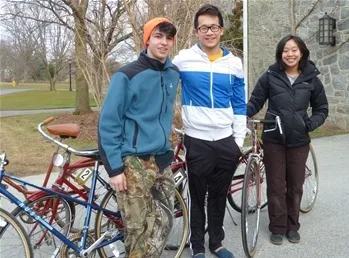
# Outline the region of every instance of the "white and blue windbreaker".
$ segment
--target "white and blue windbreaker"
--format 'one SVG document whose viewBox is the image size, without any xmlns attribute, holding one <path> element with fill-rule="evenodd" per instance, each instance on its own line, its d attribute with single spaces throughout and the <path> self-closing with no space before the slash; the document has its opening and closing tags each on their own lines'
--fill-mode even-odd
<svg viewBox="0 0 349 258">
<path fill-rule="evenodd" d="M 224 56 L 213 62 L 209 61 L 207 54 L 202 51 L 198 45 L 195 45 L 189 49 L 181 50 L 178 55 L 174 58 L 173 63 L 180 69 L 180 77 L 182 81 L 182 116 L 185 133 L 190 136 L 196 138 L 209 141 L 216 141 L 228 137 L 232 134 L 238 146 L 242 148 L 246 132 L 246 110 L 245 87 L 243 75 L 243 68 L 241 60 L 226 49 L 222 47 Z"/>
</svg>

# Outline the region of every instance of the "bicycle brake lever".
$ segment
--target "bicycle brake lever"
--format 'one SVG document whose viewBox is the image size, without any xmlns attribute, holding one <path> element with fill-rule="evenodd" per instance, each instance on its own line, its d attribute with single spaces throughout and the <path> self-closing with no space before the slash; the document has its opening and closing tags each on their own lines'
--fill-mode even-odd
<svg viewBox="0 0 349 258">
<path fill-rule="evenodd" d="M 281 120 L 279 116 L 275 116 L 277 117 L 275 118 L 278 126 L 279 127 L 279 131 L 281 135 L 283 134 L 282 125 L 281 124 Z"/>
</svg>

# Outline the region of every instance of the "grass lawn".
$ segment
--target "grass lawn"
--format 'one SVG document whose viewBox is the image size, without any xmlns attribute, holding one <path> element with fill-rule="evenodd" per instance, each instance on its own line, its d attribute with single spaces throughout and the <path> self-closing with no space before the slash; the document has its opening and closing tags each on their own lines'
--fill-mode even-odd
<svg viewBox="0 0 349 258">
<path fill-rule="evenodd" d="M 0 82 L 0 88 L 3 89 L 26 89 L 45 90 L 49 90 L 50 86 L 49 83 L 20 83 L 15 87 L 12 86 L 12 83 Z M 69 83 L 59 83 L 57 84 L 56 85 L 56 90 L 69 90 Z M 75 83 L 72 83 L 72 89 L 75 90 Z"/>
<path fill-rule="evenodd" d="M 57 117 L 58 113 L 47 113 L 43 114 L 10 117 L 0 118 L 0 151 L 5 151 L 10 162 L 10 163 L 6 168 L 6 170 L 18 176 L 27 176 L 29 175 L 45 173 L 49 165 L 52 154 L 56 149 L 54 144 L 44 139 L 38 131 L 37 129 L 37 125 L 48 117 Z M 93 140 L 82 140 L 77 138 L 64 140 L 64 142 L 76 149 L 93 148 L 97 148 L 97 142 Z M 58 121 L 52 123 L 60 123 Z"/>
<path fill-rule="evenodd" d="M 76 91 L 59 91 L 37 90 L 29 91 L 8 94 L 0 96 L 0 110 L 24 110 L 43 109 L 64 108 L 75 107 Z M 93 98 L 92 94 L 90 94 L 90 106 L 96 106 L 95 102 Z"/>
</svg>

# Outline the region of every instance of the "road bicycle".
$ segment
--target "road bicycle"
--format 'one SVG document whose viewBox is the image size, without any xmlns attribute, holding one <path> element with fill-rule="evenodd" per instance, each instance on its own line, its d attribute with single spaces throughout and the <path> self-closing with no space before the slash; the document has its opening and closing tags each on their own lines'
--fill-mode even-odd
<svg viewBox="0 0 349 258">
<path fill-rule="evenodd" d="M 52 180 L 53 170 L 58 167 L 59 171 L 57 178 L 53 181 L 51 186 L 52 190 L 67 194 L 76 198 L 87 201 L 90 190 L 91 178 L 96 159 L 100 159 L 97 152 L 95 156 L 89 157 L 82 157 L 71 164 L 71 158 L 73 154 L 68 148 L 64 148 L 60 145 L 56 145 L 56 149 L 52 156 L 49 167 L 42 183 L 42 187 L 46 187 Z M 3 177 L 4 182 L 15 189 L 25 197 L 24 204 L 32 208 L 43 218 L 48 219 L 54 215 L 58 218 L 65 213 L 65 205 L 54 205 L 56 200 L 51 196 L 47 196 L 46 192 L 34 188 L 28 189 L 28 185 L 24 183 L 18 184 L 9 177 Z M 17 218 L 29 235 L 34 248 L 35 257 L 47 257 L 57 248 L 56 243 L 59 240 L 52 234 L 47 234 L 45 229 L 34 223 L 19 206 L 10 213 Z M 62 124 L 50 125 L 55 118 L 50 118 L 38 126 L 38 131 L 47 139 L 51 141 L 53 139 L 47 137 L 43 130 L 44 125 L 51 137 L 58 136 L 57 141 L 61 143 L 65 139 L 70 137 L 75 138 L 79 132 L 79 127 L 74 124 Z M 84 223 L 85 207 L 73 202 L 67 202 L 70 206 L 72 222 L 70 229 L 70 233 L 80 233 Z M 106 181 L 108 176 L 104 171 L 103 166 L 100 166 L 93 202 L 96 206 L 100 202 L 108 190 L 109 186 Z M 66 232 L 65 224 L 63 219 L 54 219 L 52 221 L 59 231 Z M 91 217 L 93 221 L 96 216 L 96 211 L 92 210 Z M 90 231 L 93 232 L 93 227 L 90 227 Z"/>
<path fill-rule="evenodd" d="M 20 208 L 22 212 L 18 219 L 27 224 L 33 224 L 33 230 L 29 233 L 30 242 L 35 234 L 35 228 L 41 229 L 40 239 L 49 239 L 54 243 L 55 248 L 51 255 L 45 257 L 89 257 L 95 257 L 97 251 L 100 257 L 109 257 L 111 254 L 117 257 L 123 257 L 125 254 L 122 241 L 124 240 L 123 225 L 120 212 L 118 210 L 115 192 L 107 186 L 108 191 L 99 205 L 94 204 L 94 196 L 96 188 L 96 182 L 99 180 L 104 181 L 99 176 L 99 168 L 101 164 L 98 155 L 98 150 L 92 150 L 78 151 L 52 138 L 42 131 L 42 135 L 64 149 L 75 155 L 93 159 L 95 160 L 94 169 L 87 201 L 83 201 L 68 194 L 48 188 L 41 187 L 15 177 L 6 174 L 4 167 L 8 164 L 5 153 L 0 155 L 0 193 Z M 34 205 L 26 205 L 7 190 L 8 186 L 2 183 L 3 178 L 8 178 L 23 185 L 32 187 L 46 193 L 42 200 Z M 80 233 L 76 233 L 69 236 L 71 227 L 74 220 L 72 216 L 71 208 L 75 203 L 85 206 L 86 210 L 83 227 Z M 154 189 L 154 198 L 156 201 L 156 206 L 170 226 L 173 224 L 173 214 L 167 209 L 159 195 Z M 176 246 L 174 251 L 168 248 L 164 251 L 162 257 L 174 257 L 179 258 L 186 242 L 186 238 L 182 234 L 180 244 Z M 9 223 L 0 229 L 1 242 L 4 246 L 8 243 L 7 236 L 13 236 L 9 230 Z M 186 214 L 186 208 L 183 200 L 178 192 L 176 192 L 176 202 L 175 206 Z M 96 211 L 96 216 L 94 228 L 94 233 L 89 230 L 92 209 Z M 32 245 L 22 237 L 23 244 L 18 246 L 19 249 L 23 248 L 25 250 Z M 15 230 L 20 236 L 25 236 L 26 234 L 22 227 L 16 227 Z M 24 252 L 21 257 L 32 257 L 30 252 Z M 38 128 L 48 123 L 53 119 L 50 119 L 39 124 Z M 2 252 L 2 257 L 12 257 L 10 253 L 9 256 Z M 182 224 L 187 227 L 188 221 Z M 50 215 L 46 216 L 47 211 L 50 211 Z M 185 216 L 181 216 L 181 219 L 188 218 Z"/>
<path fill-rule="evenodd" d="M 268 129 L 263 131 L 273 131 L 278 129 L 281 136 L 284 137 L 280 118 L 276 115 L 275 120 L 257 120 L 249 119 L 248 123 L 252 124 L 252 129 L 251 133 L 252 137 L 252 147 L 248 154 L 246 169 L 244 175 L 241 205 L 241 227 L 243 247 L 246 257 L 253 257 L 256 251 L 259 229 L 260 210 L 267 205 L 267 201 L 266 196 L 262 195 L 261 185 L 265 182 L 265 168 L 263 162 L 263 157 L 262 144 L 258 138 L 258 132 L 257 128 L 259 123 L 266 124 L 274 124 L 274 128 Z M 311 144 L 310 149 L 305 169 L 305 182 L 303 185 L 303 195 L 300 208 L 301 212 L 309 212 L 314 206 L 318 190 L 318 173 L 315 153 Z"/>
<path fill-rule="evenodd" d="M 315 203 L 318 192 L 319 180 L 318 169 L 316 157 L 314 147 L 310 143 L 310 148 L 306 164 L 305 177 L 305 181 L 303 185 L 303 194 L 301 202 L 300 211 L 304 213 L 310 212 Z M 232 208 L 237 212 L 241 213 L 241 207 L 242 189 L 244 176 L 248 159 L 248 155 L 252 152 L 252 146 L 248 147 L 245 147 L 234 175 L 228 194 L 227 199 Z M 261 194 L 261 209 L 267 206 L 267 198 L 266 191 L 267 187 L 266 182 L 266 174 L 265 167 L 263 161 L 263 147 L 262 143 L 259 139 L 257 142 L 258 147 L 258 151 L 261 157 L 260 165 L 260 170 L 261 178 L 260 182 Z"/>
</svg>

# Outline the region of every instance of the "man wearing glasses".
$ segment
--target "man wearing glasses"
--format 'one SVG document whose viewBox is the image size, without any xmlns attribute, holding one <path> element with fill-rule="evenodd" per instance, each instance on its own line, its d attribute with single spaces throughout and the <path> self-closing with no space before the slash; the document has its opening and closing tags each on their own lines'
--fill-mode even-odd
<svg viewBox="0 0 349 258">
<path fill-rule="evenodd" d="M 240 156 L 246 131 L 246 107 L 242 61 L 220 45 L 220 39 L 223 33 L 223 21 L 222 14 L 216 6 L 205 4 L 195 14 L 194 24 L 195 34 L 199 43 L 188 49 L 181 50 L 172 62 L 179 68 L 182 82 L 182 113 L 185 135 L 184 143 L 186 148 L 186 156 L 188 171 L 190 198 L 189 202 L 190 214 L 190 245 L 193 257 L 200 258 L 205 258 L 204 238 L 205 232 L 205 197 L 208 192 L 207 207 L 209 242 L 209 250 L 219 258 L 232 258 L 233 254 L 221 245 L 224 238 L 223 222 L 226 202 L 226 195 Z"/>
</svg>

